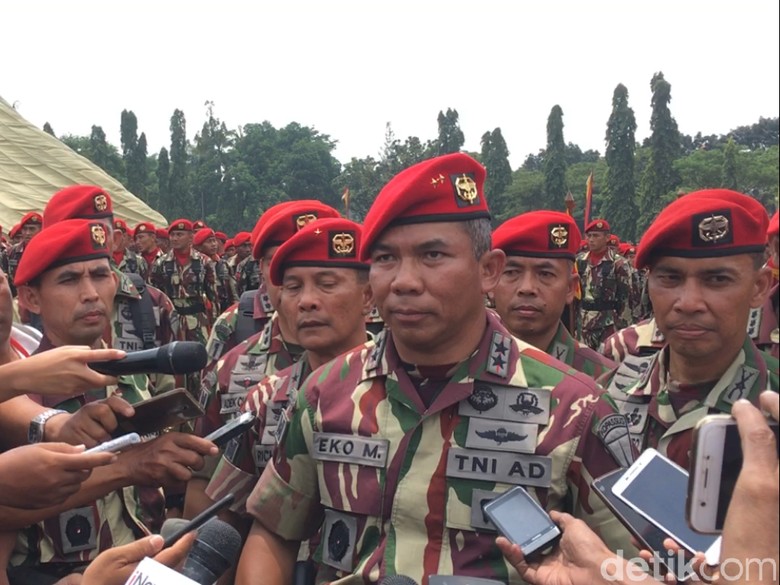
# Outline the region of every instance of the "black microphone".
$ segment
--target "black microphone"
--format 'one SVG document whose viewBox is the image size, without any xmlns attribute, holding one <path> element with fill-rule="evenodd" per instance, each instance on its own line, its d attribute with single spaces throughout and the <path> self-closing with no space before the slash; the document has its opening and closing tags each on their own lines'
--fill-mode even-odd
<svg viewBox="0 0 780 585">
<path fill-rule="evenodd" d="M 214 517 L 200 528 L 196 539 L 185 560 L 180 574 L 194 581 L 199 585 L 212 585 L 236 562 L 242 546 L 242 539 L 237 530 L 228 524 Z"/>
<path fill-rule="evenodd" d="M 380 583 L 380 585 L 418 585 L 416 581 L 408 576 L 400 575 L 389 575 L 384 577 Z"/>
<path fill-rule="evenodd" d="M 208 357 L 205 347 L 198 342 L 176 341 L 156 348 L 128 353 L 126 357 L 118 360 L 88 363 L 90 368 L 100 373 L 113 376 L 153 373 L 171 374 L 173 375 L 193 373 L 201 370 L 206 366 Z"/>
</svg>

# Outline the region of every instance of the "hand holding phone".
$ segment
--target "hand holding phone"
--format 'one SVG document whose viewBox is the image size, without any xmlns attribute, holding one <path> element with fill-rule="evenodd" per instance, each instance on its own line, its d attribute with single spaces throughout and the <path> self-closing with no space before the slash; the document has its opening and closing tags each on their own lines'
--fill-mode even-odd
<svg viewBox="0 0 780 585">
<path fill-rule="evenodd" d="M 256 418 L 254 414 L 250 412 L 245 412 L 203 438 L 212 442 L 220 448 L 233 438 L 238 436 L 249 430 L 254 423 Z"/>
<path fill-rule="evenodd" d="M 199 528 L 209 520 L 217 515 L 219 511 L 227 507 L 233 502 L 235 498 L 234 494 L 228 494 L 203 511 L 186 524 L 165 539 L 163 549 L 167 548 L 173 545 L 186 534 Z"/>
<path fill-rule="evenodd" d="M 129 434 L 107 441 L 85 451 L 85 453 L 112 452 L 117 452 L 132 445 L 137 444 L 141 442 L 140 436 L 136 433 L 129 433 Z"/>
</svg>

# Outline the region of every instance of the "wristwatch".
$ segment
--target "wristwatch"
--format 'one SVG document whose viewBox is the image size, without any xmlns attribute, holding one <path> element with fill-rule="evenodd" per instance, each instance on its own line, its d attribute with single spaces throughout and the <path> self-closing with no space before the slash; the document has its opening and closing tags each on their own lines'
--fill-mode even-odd
<svg viewBox="0 0 780 585">
<path fill-rule="evenodd" d="M 44 430 L 46 422 L 51 418 L 59 414 L 68 414 L 66 410 L 50 409 L 39 414 L 34 417 L 31 422 L 28 431 L 28 441 L 30 444 L 42 442 L 44 438 Z"/>
</svg>

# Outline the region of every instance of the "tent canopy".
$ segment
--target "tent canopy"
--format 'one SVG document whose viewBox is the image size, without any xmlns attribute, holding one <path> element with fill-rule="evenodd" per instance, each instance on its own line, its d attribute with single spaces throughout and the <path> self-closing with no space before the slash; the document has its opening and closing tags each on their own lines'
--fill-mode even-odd
<svg viewBox="0 0 780 585">
<path fill-rule="evenodd" d="M 25 119 L 0 97 L 0 223 L 6 233 L 26 213 L 32 211 L 42 212 L 47 202 L 54 193 L 65 186 L 76 184 L 88 184 L 100 186 L 111 195 L 115 216 L 126 220 L 131 226 L 142 221 L 150 221 L 159 226 L 168 225 L 165 218 L 131 193 L 119 182 L 89 160 L 75 152 L 56 138 L 39 129 Z"/>
</svg>

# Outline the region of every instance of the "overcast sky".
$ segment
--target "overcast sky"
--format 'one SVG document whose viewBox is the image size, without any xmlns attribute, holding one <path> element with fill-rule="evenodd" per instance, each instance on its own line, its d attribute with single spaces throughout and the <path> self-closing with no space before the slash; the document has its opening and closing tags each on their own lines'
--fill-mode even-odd
<svg viewBox="0 0 780 585">
<path fill-rule="evenodd" d="M 672 111 L 683 133 L 719 133 L 778 114 L 780 33 L 777 0 L 615 0 L 501 0 L 287 1 L 9 0 L 0 6 L 0 95 L 38 127 L 49 121 L 57 134 L 88 135 L 92 124 L 102 125 L 112 143 L 119 145 L 120 112 L 133 109 L 154 153 L 169 143 L 169 119 L 175 107 L 185 111 L 190 139 L 205 121 L 205 100 L 214 101 L 216 114 L 230 127 L 267 120 L 278 127 L 293 121 L 311 126 L 339 141 L 335 155 L 342 161 L 380 153 L 387 121 L 398 137 L 436 138 L 438 110 L 457 108 L 468 150 L 478 150 L 482 133 L 500 126 L 509 148 L 512 167 L 520 166 L 526 155 L 546 146 L 546 118 L 555 103 L 564 109 L 564 140 L 601 151 L 615 85 L 625 84 L 638 122 L 637 139 L 649 135 L 650 77 L 660 69 L 672 86 Z"/>
</svg>

